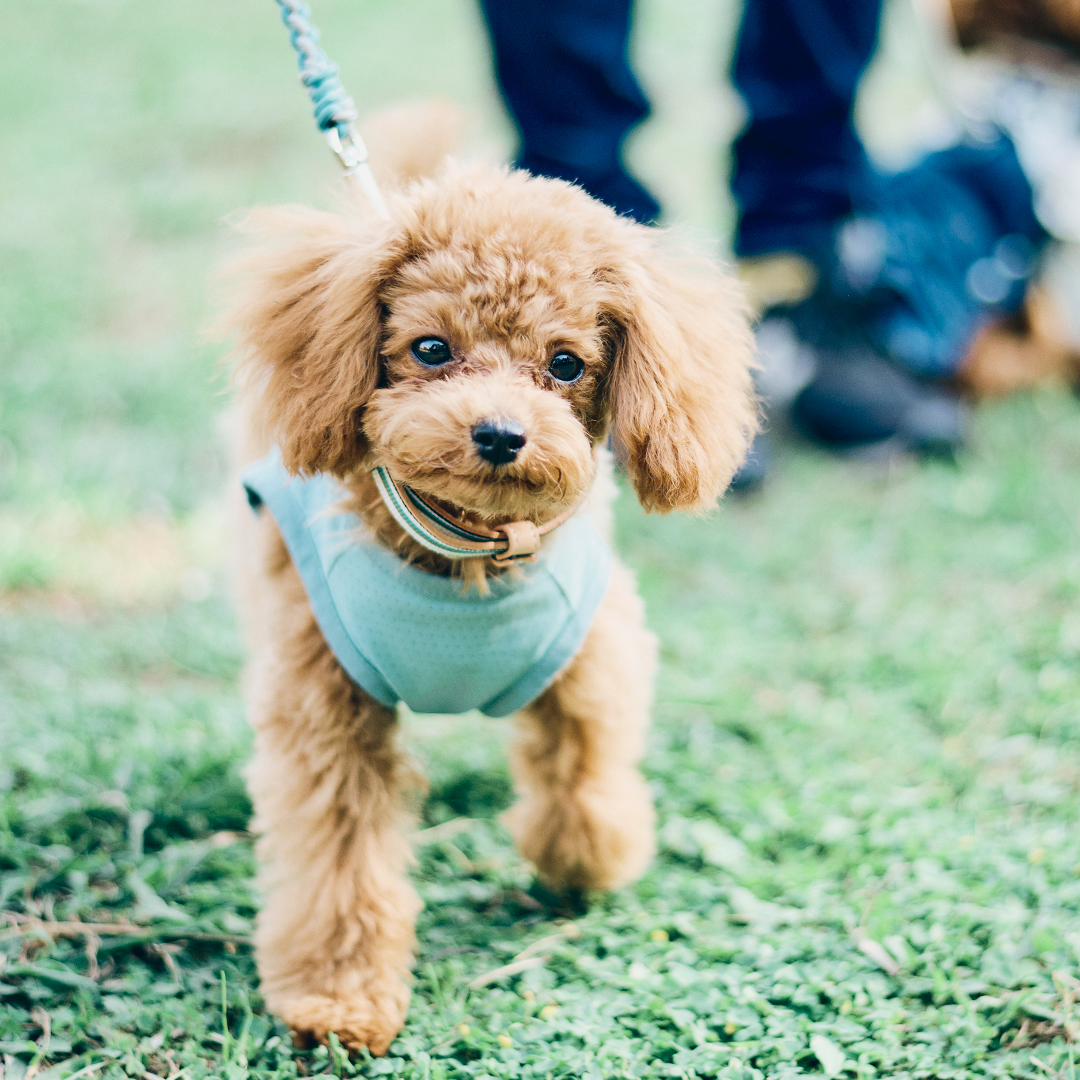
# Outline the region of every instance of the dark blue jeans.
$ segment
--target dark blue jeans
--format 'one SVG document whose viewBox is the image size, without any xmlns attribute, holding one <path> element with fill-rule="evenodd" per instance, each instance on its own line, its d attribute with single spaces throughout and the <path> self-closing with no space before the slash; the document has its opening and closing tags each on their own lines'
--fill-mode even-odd
<svg viewBox="0 0 1080 1080">
<path fill-rule="evenodd" d="M 660 211 L 656 200 L 623 168 L 621 147 L 628 133 L 649 114 L 649 105 L 628 63 L 632 0 L 481 0 L 493 47 L 497 79 L 505 101 L 519 131 L 520 145 L 515 165 L 528 171 L 578 182 L 595 197 L 641 222 L 652 222 Z"/>
<path fill-rule="evenodd" d="M 826 242 L 836 221 L 847 215 L 869 182 L 870 167 L 852 121 L 856 89 L 876 46 L 882 0 L 747 0 L 733 65 L 733 81 L 751 114 L 748 126 L 735 142 L 732 188 L 740 213 L 735 245 L 737 254 L 747 256 L 784 250 L 815 251 Z"/>
<path fill-rule="evenodd" d="M 747 0 L 733 68 L 734 81 L 749 108 L 750 124 L 736 143 L 732 187 L 741 211 L 736 247 L 740 255 L 801 248 L 820 240 L 821 229 L 850 211 L 854 188 L 863 182 L 867 163 L 851 120 L 856 85 L 875 47 L 881 0 Z M 521 137 L 516 164 L 535 173 L 577 181 L 593 195 L 640 221 L 652 221 L 660 210 L 655 200 L 625 169 L 621 151 L 627 134 L 649 114 L 647 101 L 628 63 L 632 0 L 480 0 L 491 34 L 498 82 Z"/>
</svg>

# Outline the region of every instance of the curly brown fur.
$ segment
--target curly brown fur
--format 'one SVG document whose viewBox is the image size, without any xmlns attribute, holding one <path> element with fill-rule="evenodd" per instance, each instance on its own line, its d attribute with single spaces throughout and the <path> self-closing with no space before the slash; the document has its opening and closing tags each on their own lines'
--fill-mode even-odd
<svg viewBox="0 0 1080 1080">
<path fill-rule="evenodd" d="M 1080 355 L 1071 341 L 1063 314 L 1047 290 L 1033 284 L 1028 290 L 1023 306 L 1012 316 L 992 322 L 980 331 L 971 345 L 958 374 L 957 381 L 962 388 L 978 397 L 1000 397 L 1047 382 L 1076 385 L 1080 377 Z"/>
<path fill-rule="evenodd" d="M 570 185 L 500 169 L 449 165 L 438 176 L 389 193 L 391 220 L 294 208 L 258 211 L 246 225 L 257 241 L 238 269 L 246 283 L 228 319 L 236 334 L 241 426 L 238 466 L 259 458 L 276 442 L 291 473 L 328 472 L 342 481 L 350 507 L 380 543 L 428 573 L 450 575 L 463 568 L 416 545 L 387 514 L 369 475 L 375 465 L 476 523 L 542 522 L 579 505 L 604 527 L 611 485 L 602 478 L 608 432 L 644 507 L 661 511 L 710 507 L 742 460 L 758 420 L 750 376 L 752 339 L 737 291 L 727 275 L 705 262 L 686 261 L 665 250 L 663 236 L 617 216 Z M 240 527 L 241 601 L 252 652 L 246 687 L 257 750 L 250 772 L 266 901 L 257 932 L 258 960 L 267 1001 L 302 1038 L 326 1039 L 333 1030 L 345 1044 L 383 1054 L 404 1020 L 417 899 L 406 881 L 410 777 L 393 747 L 395 717 L 346 677 L 320 632 L 273 520 L 249 518 Z M 580 653 L 523 716 L 525 734 L 513 757 L 521 798 L 507 819 L 520 846 L 553 888 L 612 888 L 639 875 L 653 851 L 653 811 L 638 769 L 650 710 L 654 647 L 629 573 L 619 565 Z M 479 419 L 517 419 L 528 438 L 515 461 L 495 466 L 479 457 L 471 432 Z M 449 343 L 453 358 L 441 367 L 424 367 L 410 350 L 413 342 L 432 335 Z M 570 351 L 585 363 L 580 380 L 561 384 L 547 369 L 558 351 Z M 474 575 L 503 573 L 495 562 L 470 561 Z"/>
<path fill-rule="evenodd" d="M 644 753 L 655 664 L 655 640 L 644 627 L 644 614 L 629 571 L 617 565 L 605 602 L 582 649 L 554 685 L 521 713 L 522 734 L 511 760 L 521 798 L 505 819 L 522 853 L 535 863 L 544 878 L 562 887 L 581 889 L 612 889 L 628 883 L 642 873 L 653 853 L 653 809 L 647 785 L 635 766 Z"/>
<path fill-rule="evenodd" d="M 1032 40 L 1064 48 L 1075 56 L 1080 56 L 1080 0 L 949 0 L 959 43 L 968 49 L 1009 38 Z"/>
</svg>

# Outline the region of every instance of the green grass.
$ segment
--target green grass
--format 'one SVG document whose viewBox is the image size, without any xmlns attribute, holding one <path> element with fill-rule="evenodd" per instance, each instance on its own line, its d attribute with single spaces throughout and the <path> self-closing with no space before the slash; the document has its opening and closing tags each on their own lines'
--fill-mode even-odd
<svg viewBox="0 0 1080 1080">
<path fill-rule="evenodd" d="M 0 1059 L 4 1078 L 88 1076 L 285 1077 L 323 1073 L 417 1077 L 785 1077 L 798 1075 L 1076 1078 L 1072 1052 L 1080 939 L 1080 406 L 1051 391 L 978 411 L 970 450 L 958 465 L 844 463 L 788 443 L 768 491 L 705 520 L 644 518 L 625 493 L 619 507 L 620 548 L 637 571 L 664 653 L 655 728 L 645 766 L 660 810 L 662 851 L 645 879 L 568 920 L 539 893 L 496 818 L 511 796 L 501 748 L 507 726 L 480 718 L 409 718 L 405 732 L 432 781 L 424 823 L 474 818 L 461 833 L 420 847 L 415 877 L 425 900 L 410 1020 L 386 1059 L 350 1063 L 333 1050 L 297 1051 L 262 1006 L 248 941 L 257 904 L 242 769 L 250 746 L 236 683 L 241 661 L 221 552 L 218 352 L 199 337 L 216 295 L 206 276 L 227 245 L 222 216 L 259 200 L 322 201 L 335 173 L 311 128 L 270 0 L 164 5 L 121 0 L 58 0 L 5 13 L 13 61 L 0 67 L 0 134 L 6 146 L 0 215 L 0 907 Z M 706 233 L 728 222 L 710 137 L 735 123 L 713 73 L 735 9 L 655 0 L 643 5 L 640 53 L 659 119 L 633 150 L 679 216 Z M 464 0 L 320 1 L 318 18 L 357 98 L 370 103 L 443 92 L 477 109 L 476 144 L 509 145 L 489 88 L 475 12 Z M 552 934 L 545 964 L 470 991 L 467 984 Z M 49 938 L 40 925 L 107 922 L 122 932 Z"/>
</svg>

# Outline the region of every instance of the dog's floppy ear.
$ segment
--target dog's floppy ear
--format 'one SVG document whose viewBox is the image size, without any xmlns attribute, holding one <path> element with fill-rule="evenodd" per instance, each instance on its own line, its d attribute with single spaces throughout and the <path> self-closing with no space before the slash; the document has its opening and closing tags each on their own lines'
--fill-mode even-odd
<svg viewBox="0 0 1080 1080">
<path fill-rule="evenodd" d="M 284 466 L 293 473 L 329 472 L 341 475 L 358 466 L 367 450 L 361 426 L 362 410 L 379 381 L 379 356 L 382 333 L 380 291 L 399 263 L 388 224 L 295 207 L 254 210 L 239 227 L 256 240 L 252 248 L 228 269 L 242 280 L 238 296 L 221 327 L 236 334 L 236 380 L 256 398 L 265 433 L 280 446 Z"/>
<path fill-rule="evenodd" d="M 682 262 L 655 247 L 647 255 L 609 272 L 613 289 L 605 316 L 610 324 L 612 358 L 610 395 L 614 449 L 623 462 L 643 508 L 660 512 L 708 509 L 724 490 L 744 458 L 759 422 L 752 381 L 753 337 L 739 287 L 731 277 L 707 261 Z"/>
</svg>

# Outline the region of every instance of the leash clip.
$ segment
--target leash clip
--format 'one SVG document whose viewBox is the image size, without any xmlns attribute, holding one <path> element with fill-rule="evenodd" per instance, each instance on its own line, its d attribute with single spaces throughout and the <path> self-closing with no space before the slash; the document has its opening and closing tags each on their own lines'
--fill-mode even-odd
<svg viewBox="0 0 1080 1080">
<path fill-rule="evenodd" d="M 327 143 L 344 168 L 348 179 L 358 184 L 365 196 L 380 218 L 388 221 L 389 213 L 381 192 L 368 163 L 368 154 L 366 146 L 360 136 L 354 133 L 351 124 L 341 124 L 327 128 L 324 133 Z"/>
<path fill-rule="evenodd" d="M 351 129 L 351 125 L 335 125 L 325 129 L 324 134 L 327 142 L 333 152 L 338 158 L 349 175 L 360 165 L 367 162 L 368 157 L 366 147 L 360 138 L 354 135 Z"/>
</svg>

